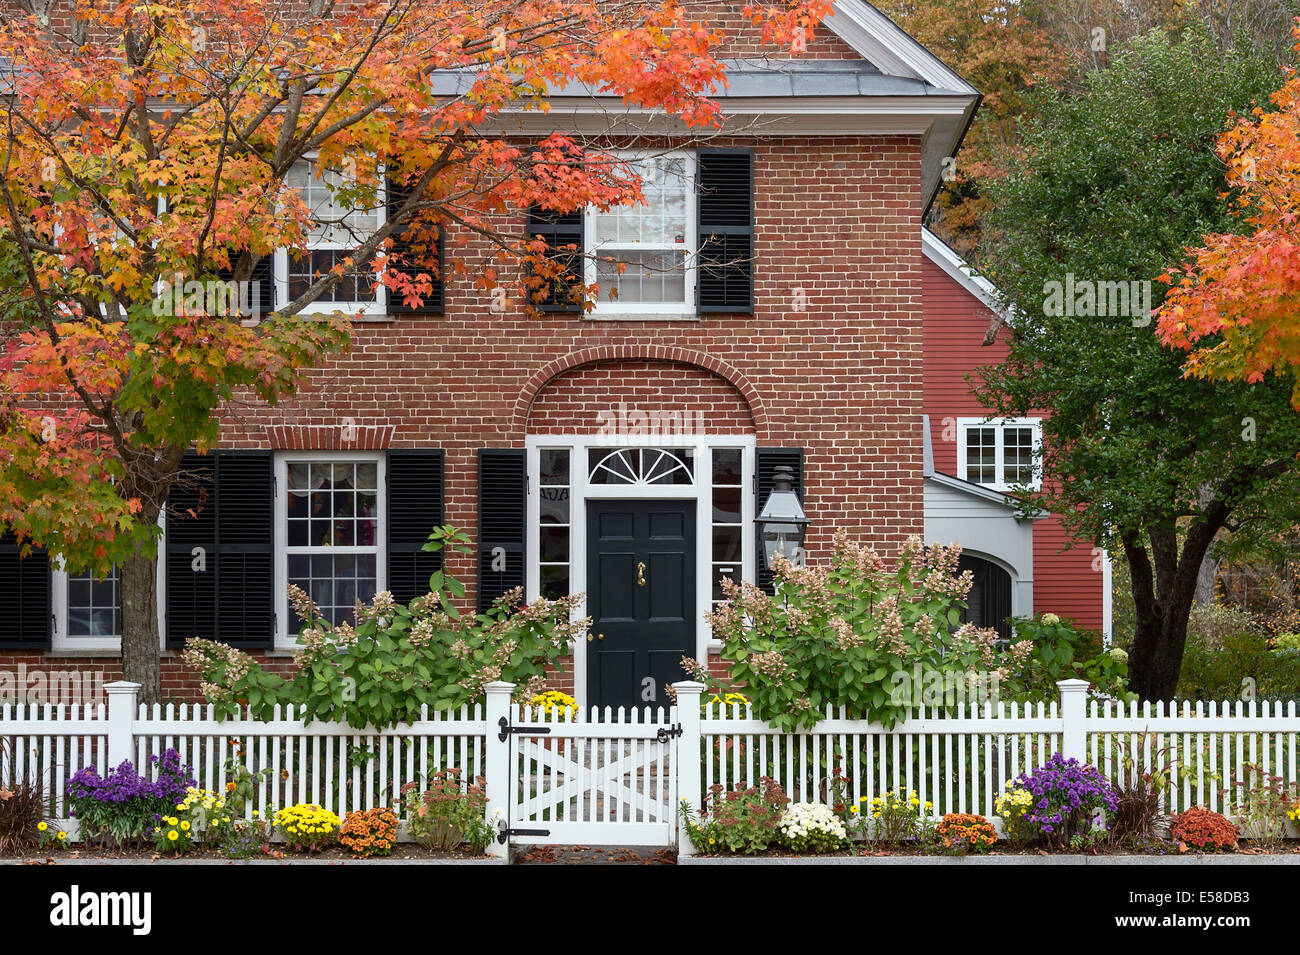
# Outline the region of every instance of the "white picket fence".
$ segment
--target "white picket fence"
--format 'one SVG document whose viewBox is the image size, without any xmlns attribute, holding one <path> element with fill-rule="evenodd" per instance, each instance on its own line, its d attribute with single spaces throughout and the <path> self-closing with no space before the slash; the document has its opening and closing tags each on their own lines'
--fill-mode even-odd
<svg viewBox="0 0 1300 955">
<path fill-rule="evenodd" d="M 292 802 L 317 802 L 338 814 L 395 803 L 402 786 L 449 767 L 486 780 L 489 817 L 512 842 L 677 845 L 689 853 L 677 816 L 681 799 L 699 809 L 711 786 L 756 785 L 763 776 L 777 780 L 793 800 L 855 804 L 892 790 L 914 791 L 933 813 L 974 812 L 995 819 L 994 800 L 1007 780 L 1036 767 L 1055 751 L 1097 765 L 1114 779 L 1129 753 L 1146 772 L 1169 765 L 1174 782 L 1165 801 L 1170 813 L 1198 804 L 1232 814 L 1241 812 L 1243 792 L 1231 786 L 1254 766 L 1293 785 L 1300 779 L 1300 716 L 1294 702 L 1122 706 L 1089 699 L 1083 681 L 1062 681 L 1059 700 L 1033 704 L 975 704 L 953 709 L 919 708 L 889 728 L 829 711 L 816 726 L 794 732 L 777 731 L 745 705 L 702 704 L 699 683 L 677 683 L 677 705 L 669 709 L 545 714 L 511 702 L 512 684 L 491 684 L 485 703 L 453 713 L 424 713 L 420 722 L 380 731 L 303 720 L 300 715 L 277 711 L 272 720 L 218 720 L 211 706 L 140 706 L 132 684 L 110 684 L 107 706 L 0 705 L 0 746 L 15 777 L 40 781 L 57 818 L 66 822 L 65 783 L 80 767 L 94 764 L 101 772 L 130 758 L 138 768 L 169 747 L 176 749 L 203 789 L 224 790 L 230 760 L 261 776 L 246 812 L 267 815 Z"/>
<path fill-rule="evenodd" d="M 995 819 L 995 800 L 1008 781 L 1042 764 L 1055 751 L 1097 766 L 1112 780 L 1123 774 L 1127 758 L 1140 773 L 1168 769 L 1172 783 L 1164 807 L 1171 814 L 1197 804 L 1230 814 L 1244 811 L 1244 790 L 1231 784 L 1252 774 L 1277 776 L 1294 786 L 1300 776 L 1297 754 L 1300 722 L 1295 703 L 1132 703 L 1126 707 L 1113 701 L 1086 700 L 1086 684 L 1062 687 L 1062 702 L 975 704 L 953 709 L 920 708 L 888 729 L 829 710 L 817 726 L 794 733 L 779 733 L 741 704 L 707 706 L 700 724 L 703 789 L 755 784 L 764 776 L 774 778 L 794 801 L 862 803 L 897 790 L 932 805 L 932 815 L 973 812 Z"/>
</svg>

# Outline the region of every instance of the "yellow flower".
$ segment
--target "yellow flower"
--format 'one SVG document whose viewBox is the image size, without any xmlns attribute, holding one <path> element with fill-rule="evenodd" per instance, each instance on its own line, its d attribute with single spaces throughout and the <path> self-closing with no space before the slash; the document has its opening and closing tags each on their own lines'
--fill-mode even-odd
<svg viewBox="0 0 1300 955">
<path fill-rule="evenodd" d="M 180 828 L 185 831 L 188 831 L 191 827 L 189 821 L 182 821 L 180 824 Z"/>
<path fill-rule="evenodd" d="M 179 836 L 176 830 L 171 830 L 168 834 L 168 839 L 172 841 L 178 840 Z"/>
<path fill-rule="evenodd" d="M 37 827 L 39 831 L 43 832 L 48 829 L 48 823 L 42 820 Z"/>
<path fill-rule="evenodd" d="M 66 833 L 60 830 L 57 834 L 57 839 L 62 840 L 66 840 Z"/>
</svg>

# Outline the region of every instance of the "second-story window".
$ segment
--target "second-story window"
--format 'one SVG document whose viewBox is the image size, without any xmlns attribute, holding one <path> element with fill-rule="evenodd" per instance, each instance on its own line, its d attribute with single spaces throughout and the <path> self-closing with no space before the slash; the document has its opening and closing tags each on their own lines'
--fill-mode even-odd
<svg viewBox="0 0 1300 955">
<path fill-rule="evenodd" d="M 596 316 L 693 316 L 696 307 L 693 268 L 697 239 L 694 155 L 678 152 L 663 155 L 628 155 L 642 180 L 643 204 L 614 207 L 606 211 L 593 208 L 586 212 L 584 243 L 594 259 L 587 264 L 587 280 L 601 286 Z"/>
<path fill-rule="evenodd" d="M 354 255 L 354 249 L 382 225 L 385 213 L 382 193 L 376 197 L 375 208 L 356 208 L 343 201 L 338 193 L 348 187 L 350 181 L 342 172 L 327 170 L 319 175 L 310 161 L 301 161 L 294 166 L 286 177 L 286 184 L 300 193 L 310 212 L 312 223 L 308 236 L 308 251 L 303 255 L 283 251 L 284 265 L 276 271 L 287 278 L 285 302 L 291 302 L 306 291 L 317 279 Z M 311 310 L 382 313 L 387 295 L 376 274 L 363 271 L 344 278 L 317 299 Z"/>
<path fill-rule="evenodd" d="M 1037 488 L 1041 485 L 1041 470 L 1039 459 L 1041 444 L 1041 421 L 1035 417 L 987 421 L 980 419 L 958 419 L 958 478 L 1000 490 L 1009 490 L 1018 486 Z"/>
</svg>

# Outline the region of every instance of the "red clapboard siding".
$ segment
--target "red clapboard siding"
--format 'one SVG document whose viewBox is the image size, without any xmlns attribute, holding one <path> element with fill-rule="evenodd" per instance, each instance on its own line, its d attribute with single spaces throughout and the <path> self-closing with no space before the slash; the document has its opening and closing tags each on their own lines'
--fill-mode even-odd
<svg viewBox="0 0 1300 955">
<path fill-rule="evenodd" d="M 972 396 L 967 374 L 975 378 L 978 367 L 999 363 L 1007 354 L 1006 346 L 999 340 L 988 346 L 982 345 L 992 316 L 988 308 L 927 257 L 923 260 L 923 347 L 924 361 L 923 404 L 930 421 L 935 470 L 955 476 L 957 472 L 955 418 L 983 416 L 988 411 Z M 1097 630 L 1103 627 L 1103 573 L 1094 564 L 1092 544 L 1075 542 L 1069 550 L 1062 550 L 1070 540 L 1057 517 L 1051 516 L 1034 523 L 1034 608 L 1037 613 L 1050 612 L 1073 619 L 1080 627 Z"/>
</svg>

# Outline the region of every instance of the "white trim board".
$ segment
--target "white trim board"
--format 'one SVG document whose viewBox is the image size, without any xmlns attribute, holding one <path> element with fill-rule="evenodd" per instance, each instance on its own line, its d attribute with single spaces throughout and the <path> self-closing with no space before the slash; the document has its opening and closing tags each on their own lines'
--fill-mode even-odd
<svg viewBox="0 0 1300 955">
<path fill-rule="evenodd" d="M 975 88 L 885 15 L 864 0 L 837 0 L 823 24 L 886 74 L 918 79 L 937 88 L 979 95 Z"/>
</svg>

